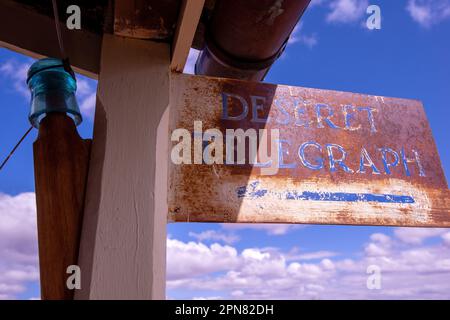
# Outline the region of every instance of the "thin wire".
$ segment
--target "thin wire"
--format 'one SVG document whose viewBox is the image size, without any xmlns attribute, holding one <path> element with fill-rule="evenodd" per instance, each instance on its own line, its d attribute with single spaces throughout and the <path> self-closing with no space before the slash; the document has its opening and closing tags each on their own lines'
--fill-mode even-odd
<svg viewBox="0 0 450 320">
<path fill-rule="evenodd" d="M 61 29 L 59 21 L 59 15 L 56 0 L 52 0 L 52 2 L 55 24 L 56 30 L 61 57 L 62 60 L 65 65 L 67 64 L 68 71 L 70 72 L 73 77 L 73 72 L 70 67 L 70 65 L 68 62 L 68 57 L 67 57 L 65 52 Z M 8 161 L 23 141 L 31 131 L 33 128 L 33 126 L 31 126 L 22 137 L 9 154 L 6 158 L 1 164 L 0 167 L 0 171 L 2 170 Z"/>
<path fill-rule="evenodd" d="M 63 60 L 67 58 L 64 47 L 60 25 L 59 20 L 59 16 L 58 9 L 57 5 L 56 0 L 52 0 L 53 10 L 54 14 L 56 31 L 59 45 L 61 54 L 61 57 Z"/>
<path fill-rule="evenodd" d="M 60 22 L 57 3 L 56 0 L 52 0 L 53 11 L 54 15 L 55 26 L 57 35 L 58 42 L 60 50 L 61 58 L 65 71 L 68 72 L 75 80 L 75 74 L 73 70 L 70 65 L 69 58 L 66 54 L 62 35 Z"/>
<path fill-rule="evenodd" d="M 33 128 L 33 126 L 31 126 L 22 137 L 9 154 L 6 158 L 2 163 L 0 166 L 0 171 L 1 171 L 13 154 L 19 146 L 31 131 Z"/>
</svg>

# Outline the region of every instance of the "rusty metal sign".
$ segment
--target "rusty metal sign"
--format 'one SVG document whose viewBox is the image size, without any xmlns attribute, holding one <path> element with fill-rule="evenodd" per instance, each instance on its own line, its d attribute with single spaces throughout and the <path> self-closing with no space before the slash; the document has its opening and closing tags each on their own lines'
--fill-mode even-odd
<svg viewBox="0 0 450 320">
<path fill-rule="evenodd" d="M 419 101 L 324 90 L 206 77 L 173 74 L 170 113 L 169 217 L 169 221 L 290 223 L 417 226 L 450 227 L 450 195 L 434 140 L 422 105 Z"/>
</svg>

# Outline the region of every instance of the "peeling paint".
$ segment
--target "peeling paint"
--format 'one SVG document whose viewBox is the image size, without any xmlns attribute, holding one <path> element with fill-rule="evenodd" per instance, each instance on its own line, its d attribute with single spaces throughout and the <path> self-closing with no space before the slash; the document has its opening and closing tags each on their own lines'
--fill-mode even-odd
<svg viewBox="0 0 450 320">
<path fill-rule="evenodd" d="M 194 121 L 202 120 L 204 128 L 217 128 L 223 132 L 227 129 L 280 129 L 279 171 L 275 176 L 263 176 L 259 167 L 248 165 L 236 165 L 216 164 L 212 167 L 204 164 L 190 165 L 170 165 L 169 212 L 170 220 L 212 222 L 247 222 L 419 226 L 450 227 L 450 195 L 438 154 L 423 107 L 419 101 L 334 91 L 205 77 L 172 74 L 172 84 L 170 129 L 185 128 L 192 131 Z M 224 117 L 224 92 L 241 98 L 230 98 L 226 105 L 229 113 Z M 327 105 L 332 114 L 322 108 L 318 122 L 317 104 Z M 248 108 L 243 116 L 242 99 L 246 101 Z"/>
<path fill-rule="evenodd" d="M 356 202 L 367 202 L 390 203 L 398 204 L 413 203 L 415 202 L 413 197 L 406 195 L 385 194 L 363 193 L 336 192 L 312 191 L 303 191 L 299 192 L 295 190 L 288 190 L 279 192 L 275 192 L 270 190 L 257 188 L 261 182 L 255 181 L 246 186 L 242 186 L 237 189 L 236 192 L 238 198 L 260 199 L 269 194 L 274 195 L 283 200 L 321 201 Z"/>
</svg>

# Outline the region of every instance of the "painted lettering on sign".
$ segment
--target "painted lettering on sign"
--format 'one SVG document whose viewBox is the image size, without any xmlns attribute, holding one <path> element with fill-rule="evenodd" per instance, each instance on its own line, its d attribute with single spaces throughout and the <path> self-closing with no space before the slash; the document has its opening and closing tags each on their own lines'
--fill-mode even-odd
<svg viewBox="0 0 450 320">
<path fill-rule="evenodd" d="M 421 177 L 426 177 L 425 171 L 421 163 L 419 153 L 413 145 L 409 151 L 402 145 L 397 151 L 386 145 L 375 148 L 372 154 L 368 152 L 367 143 L 358 148 L 352 145 L 352 150 L 355 154 L 353 163 L 350 163 L 348 150 L 338 143 L 329 142 L 322 145 L 315 141 L 307 141 L 297 145 L 289 138 L 279 139 L 279 130 L 319 130 L 315 133 L 320 135 L 321 129 L 344 130 L 350 131 L 354 134 L 371 135 L 377 133 L 375 116 L 378 112 L 377 107 L 345 105 L 340 110 L 340 116 L 330 105 L 323 103 L 307 104 L 303 99 L 301 108 L 297 97 L 288 103 L 286 99 L 274 99 L 272 104 L 278 108 L 268 116 L 264 97 L 249 95 L 248 98 L 235 94 L 222 92 L 222 121 L 242 123 L 250 115 L 250 122 L 267 125 L 272 123 L 277 127 L 269 130 L 270 134 L 264 129 L 259 129 L 259 135 L 256 129 L 225 129 L 224 135 L 219 128 L 211 128 L 203 132 L 203 124 L 201 120 L 194 121 L 194 155 L 192 160 L 191 153 L 192 145 L 191 132 L 184 128 L 178 128 L 172 131 L 172 140 L 179 143 L 172 148 L 172 161 L 176 164 L 210 164 L 243 165 L 248 164 L 261 168 L 275 167 L 285 169 L 297 169 L 299 165 L 310 170 L 328 170 L 333 173 L 339 170 L 349 174 L 382 174 L 391 175 L 395 167 L 400 167 L 404 176 L 411 176 L 411 165 L 416 167 L 415 174 Z M 268 136 L 270 140 L 273 152 L 268 154 L 267 143 L 261 144 Z M 235 100 L 235 109 L 239 109 L 238 113 L 230 111 L 230 100 Z M 289 154 L 297 155 L 292 163 L 285 161 Z M 278 170 L 270 170 L 261 173 L 277 174 Z M 291 114 L 299 115 L 300 119 L 292 120 Z M 267 161 L 258 160 L 258 154 Z M 378 159 L 379 166 L 371 159 Z M 267 114 L 261 117 L 260 112 Z"/>
<path fill-rule="evenodd" d="M 174 74 L 170 121 L 171 139 L 170 191 L 169 195 L 170 221 L 253 222 L 320 223 L 419 226 L 450 226 L 450 197 L 434 141 L 422 105 L 419 101 L 251 82 Z"/>
<path fill-rule="evenodd" d="M 316 192 L 308 191 L 298 192 L 294 190 L 287 190 L 283 192 L 276 192 L 266 189 L 259 188 L 260 181 L 255 181 L 246 186 L 237 187 L 236 193 L 238 198 L 260 199 L 271 193 L 276 196 L 281 200 L 294 200 L 317 201 L 327 201 L 350 202 L 368 202 L 391 203 L 415 203 L 413 197 L 405 195 L 382 194 L 364 193 L 333 192 Z"/>
</svg>

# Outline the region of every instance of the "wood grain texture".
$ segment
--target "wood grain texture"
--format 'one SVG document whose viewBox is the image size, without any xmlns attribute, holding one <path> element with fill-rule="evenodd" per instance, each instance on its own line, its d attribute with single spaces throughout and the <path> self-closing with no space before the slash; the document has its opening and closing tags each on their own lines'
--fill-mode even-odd
<svg viewBox="0 0 450 320">
<path fill-rule="evenodd" d="M 202 12 L 205 0 L 183 0 L 178 20 L 177 28 L 175 34 L 174 40 L 172 44 L 172 53 L 171 70 L 173 71 L 182 72 L 186 63 L 193 41 Z"/>
<path fill-rule="evenodd" d="M 4 0 L 0 2 L 0 45 L 6 48 L 32 57 L 38 59 L 45 57 L 60 57 L 60 51 L 56 37 L 54 20 L 51 18 L 33 11 L 10 0 Z M 61 26 L 65 49 L 69 57 L 73 68 L 77 72 L 92 78 L 96 79 L 99 69 L 102 36 L 94 33 L 83 30 L 68 30 L 65 25 Z"/>
<path fill-rule="evenodd" d="M 147 39 L 167 41 L 173 37 L 177 21 L 181 0 L 136 0 L 132 1 L 126 0 L 115 0 L 114 34 L 125 37 L 140 39 Z"/>
<path fill-rule="evenodd" d="M 39 130 L 39 135 L 33 146 L 34 152 L 35 179 L 36 191 L 40 270 L 41 298 L 45 300 L 61 299 L 68 300 L 73 298 L 73 291 L 67 289 L 66 282 L 68 275 L 66 271 L 68 266 L 77 264 L 83 212 L 85 189 L 86 184 L 91 141 L 81 139 L 76 130 L 73 120 L 64 114 L 52 113 L 42 120 Z"/>
<path fill-rule="evenodd" d="M 101 68 L 97 100 L 93 142 L 80 253 L 80 265 L 82 272 L 82 290 L 76 292 L 76 299 L 165 299 L 165 267 L 167 196 L 167 157 L 170 50 L 168 44 L 104 35 Z"/>
</svg>

